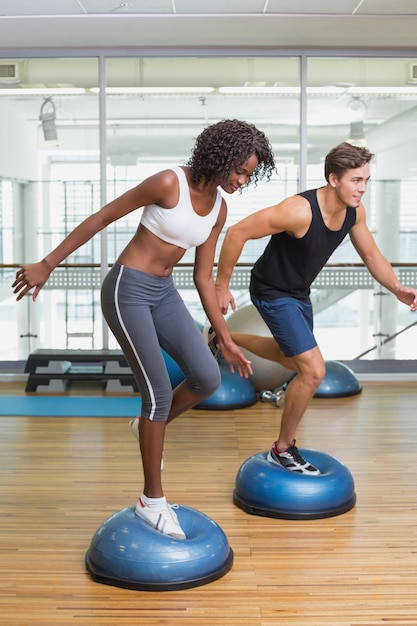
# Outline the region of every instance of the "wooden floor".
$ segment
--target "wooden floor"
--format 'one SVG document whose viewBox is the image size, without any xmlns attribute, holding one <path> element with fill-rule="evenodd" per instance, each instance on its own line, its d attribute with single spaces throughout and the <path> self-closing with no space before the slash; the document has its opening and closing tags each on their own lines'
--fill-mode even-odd
<svg viewBox="0 0 417 626">
<path fill-rule="evenodd" d="M 137 449 L 125 418 L 82 418 L 0 417 L 0 626 L 123 626 L 127 625 L 230 626 L 400 626 L 417 624 L 417 456 L 416 383 L 366 383 L 361 394 L 348 398 L 313 400 L 298 434 L 298 446 L 324 451 L 345 462 L 354 477 L 357 504 L 349 513 L 325 519 L 290 521 L 249 515 L 233 504 L 232 495 L 236 473 L 246 457 L 269 448 L 277 432 L 281 410 L 263 402 L 238 411 L 191 411 L 169 426 L 165 448 L 164 486 L 168 499 L 199 510 L 213 518 L 225 532 L 234 553 L 233 567 L 225 576 L 209 584 L 181 591 L 147 592 L 127 590 L 94 582 L 84 567 L 84 557 L 96 528 L 111 514 L 135 502 L 142 481 Z M 0 393 L 17 393 L 9 387 Z"/>
</svg>

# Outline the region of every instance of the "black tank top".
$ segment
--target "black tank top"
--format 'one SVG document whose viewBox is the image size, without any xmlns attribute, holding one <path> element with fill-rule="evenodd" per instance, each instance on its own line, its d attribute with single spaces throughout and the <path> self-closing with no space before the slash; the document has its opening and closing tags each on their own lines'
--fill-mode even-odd
<svg viewBox="0 0 417 626">
<path fill-rule="evenodd" d="M 295 238 L 285 232 L 272 235 L 268 244 L 260 258 L 256 262 L 251 273 L 250 292 L 255 298 L 263 300 L 273 300 L 278 298 L 291 296 L 305 301 L 309 298 L 310 286 L 333 252 L 341 243 L 356 222 L 356 209 L 352 207 L 347 207 L 345 219 L 341 229 L 337 231 L 330 230 L 325 224 L 317 200 L 317 188 L 297 194 L 307 199 L 311 206 L 312 218 L 310 226 L 306 234 L 300 238 Z"/>
</svg>

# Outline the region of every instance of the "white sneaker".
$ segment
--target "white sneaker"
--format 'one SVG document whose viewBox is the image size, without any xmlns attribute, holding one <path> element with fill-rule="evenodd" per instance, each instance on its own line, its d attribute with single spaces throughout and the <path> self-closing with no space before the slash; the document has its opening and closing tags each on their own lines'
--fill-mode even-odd
<svg viewBox="0 0 417 626">
<path fill-rule="evenodd" d="M 136 418 L 132 418 L 129 423 L 130 429 L 134 437 L 139 441 L 139 420 L 137 416 Z"/>
<path fill-rule="evenodd" d="M 209 320 L 207 320 L 204 325 L 202 331 L 203 337 L 207 343 L 210 350 L 215 358 L 220 354 L 220 349 L 217 342 L 216 338 L 216 334 Z"/>
<path fill-rule="evenodd" d="M 129 423 L 130 429 L 134 437 L 139 441 L 139 419 L 137 416 L 136 418 L 132 418 Z M 164 468 L 164 462 L 162 458 L 161 461 L 161 472 Z"/>
<path fill-rule="evenodd" d="M 164 505 L 156 507 L 149 507 L 139 498 L 135 508 L 135 514 L 157 530 L 164 534 L 177 539 L 186 539 L 186 536 L 180 525 L 176 514 L 173 510 L 171 505 L 167 503 Z"/>
</svg>

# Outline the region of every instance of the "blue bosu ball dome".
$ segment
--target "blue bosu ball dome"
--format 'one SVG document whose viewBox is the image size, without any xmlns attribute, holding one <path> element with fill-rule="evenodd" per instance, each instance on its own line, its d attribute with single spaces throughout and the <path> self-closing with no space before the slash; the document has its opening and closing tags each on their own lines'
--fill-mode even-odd
<svg viewBox="0 0 417 626">
<path fill-rule="evenodd" d="M 243 408 L 255 404 L 257 400 L 257 394 L 250 380 L 239 375 L 236 371 L 232 374 L 227 363 L 220 363 L 219 365 L 221 376 L 221 383 L 215 392 L 209 397 L 205 399 L 194 408 L 199 409 L 218 410 Z"/>
<path fill-rule="evenodd" d="M 346 466 L 332 456 L 314 450 L 300 449 L 302 456 L 319 469 L 321 475 L 306 475 L 287 470 L 267 460 L 267 452 L 262 452 L 249 457 L 242 465 L 237 474 L 234 493 L 234 503 L 247 512 L 256 515 L 286 519 L 314 519 L 335 516 L 349 511 L 355 504 L 356 498 L 352 475 Z"/>
<path fill-rule="evenodd" d="M 320 398 L 329 397 L 345 397 L 361 393 L 362 387 L 353 371 L 346 365 L 339 361 L 325 361 L 326 370 L 326 374 L 321 384 L 315 393 L 314 397 Z"/>
<path fill-rule="evenodd" d="M 151 591 L 164 591 L 189 588 L 209 583 L 221 577 L 229 571 L 233 562 L 233 553 L 221 528 L 210 518 L 197 510 L 180 505 L 174 505 L 180 524 L 187 537 L 183 540 L 172 538 L 157 531 L 136 515 L 133 507 L 126 508 L 114 514 L 104 521 L 94 535 L 85 558 L 87 569 L 95 581 L 123 588 Z"/>
</svg>

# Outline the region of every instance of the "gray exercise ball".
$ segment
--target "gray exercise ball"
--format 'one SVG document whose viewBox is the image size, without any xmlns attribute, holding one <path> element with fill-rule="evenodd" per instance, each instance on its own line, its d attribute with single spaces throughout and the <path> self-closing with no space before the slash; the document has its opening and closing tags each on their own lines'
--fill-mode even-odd
<svg viewBox="0 0 417 626">
<path fill-rule="evenodd" d="M 285 384 L 294 376 L 294 372 L 286 368 L 279 363 L 262 358 L 243 348 L 241 349 L 252 364 L 253 374 L 249 377 L 256 391 L 267 390 L 273 390 Z M 236 311 L 229 316 L 226 321 L 228 327 L 231 331 L 244 333 L 267 337 L 272 337 L 271 333 L 263 320 L 254 305 L 247 305 Z"/>
</svg>

